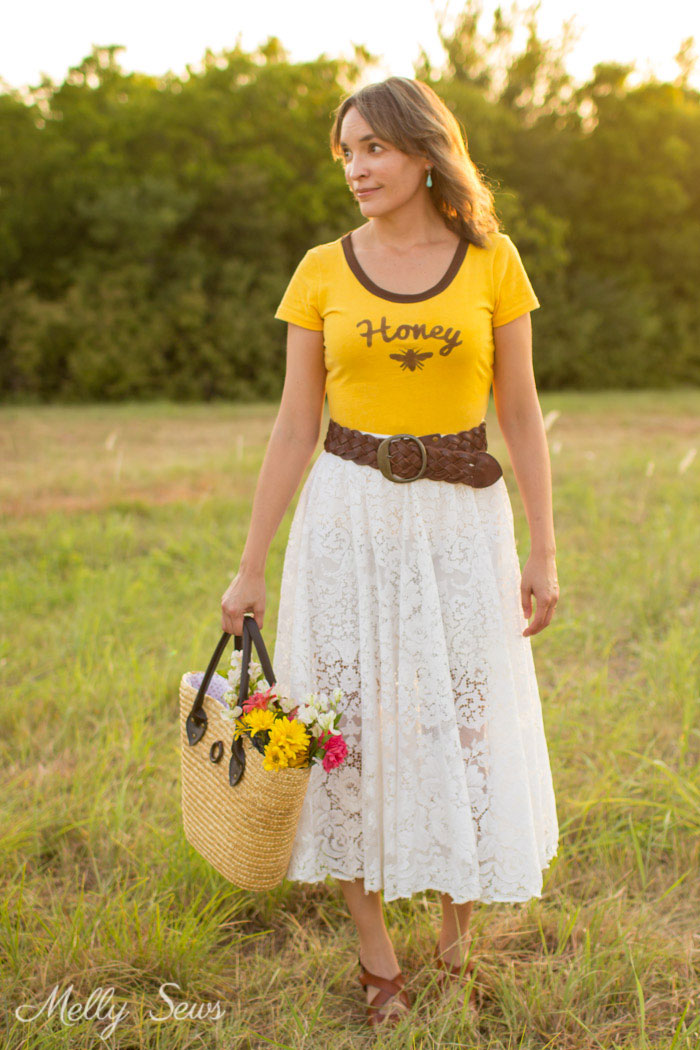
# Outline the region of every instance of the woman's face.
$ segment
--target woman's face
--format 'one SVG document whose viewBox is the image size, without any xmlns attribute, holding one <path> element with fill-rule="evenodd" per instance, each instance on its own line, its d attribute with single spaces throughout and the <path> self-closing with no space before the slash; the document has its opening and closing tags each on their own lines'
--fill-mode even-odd
<svg viewBox="0 0 700 1050">
<path fill-rule="evenodd" d="M 354 106 L 349 108 L 343 119 L 340 138 L 344 162 L 345 177 L 359 204 L 363 215 L 378 216 L 393 211 L 421 192 L 429 193 L 425 183 L 429 163 L 425 158 L 410 156 L 376 135 Z M 366 188 L 373 191 L 366 194 L 358 192 Z"/>
</svg>

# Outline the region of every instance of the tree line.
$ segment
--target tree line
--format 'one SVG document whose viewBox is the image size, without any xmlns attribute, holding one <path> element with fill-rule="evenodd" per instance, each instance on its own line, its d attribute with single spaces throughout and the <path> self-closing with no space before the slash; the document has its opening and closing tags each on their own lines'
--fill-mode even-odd
<svg viewBox="0 0 700 1050">
<path fill-rule="evenodd" d="M 176 400 L 279 398 L 284 376 L 284 324 L 272 316 L 292 271 L 308 246 L 337 238 L 362 220 L 328 144 L 333 110 L 370 68 L 375 57 L 358 45 L 351 60 L 323 56 L 294 64 L 276 36 L 256 49 L 207 50 L 199 67 L 159 77 L 121 69 L 117 45 L 97 47 L 58 84 L 46 77 L 26 94 L 3 82 L 0 97 L 0 384 L 5 402 L 172 398 Z M 683 41 L 676 58 L 680 73 L 672 83 L 649 78 L 632 87 L 630 65 L 599 63 L 588 81 L 577 86 L 565 69 L 566 39 L 558 45 L 541 40 L 532 15 L 525 45 L 517 52 L 512 45 L 515 27 L 497 9 L 489 34 L 481 33 L 472 0 L 449 32 L 439 28 L 445 59 L 438 70 L 421 51 L 413 74 L 433 86 L 462 123 L 472 157 L 492 187 L 502 225 L 517 245 L 543 308 L 532 313 L 535 375 L 540 389 L 667 386 L 700 381 L 700 94 L 690 84 L 693 38 Z"/>
</svg>

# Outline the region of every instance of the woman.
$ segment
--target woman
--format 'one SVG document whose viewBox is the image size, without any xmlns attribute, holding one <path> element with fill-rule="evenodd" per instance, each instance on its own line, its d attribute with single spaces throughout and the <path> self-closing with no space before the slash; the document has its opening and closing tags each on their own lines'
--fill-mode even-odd
<svg viewBox="0 0 700 1050">
<path fill-rule="evenodd" d="M 359 935 L 361 982 L 366 987 L 369 1023 L 393 1023 L 411 1005 L 385 923 L 381 903 L 433 888 L 441 894 L 443 924 L 434 957 L 444 984 L 452 974 L 468 980 L 474 1004 L 469 925 L 473 901 L 524 901 L 541 894 L 543 871 L 557 851 L 558 822 L 530 638 L 550 623 L 558 598 L 548 449 L 532 368 L 530 311 L 539 305 L 516 249 L 494 216 L 492 195 L 472 163 L 455 117 L 428 85 L 406 78 L 394 76 L 349 95 L 336 110 L 330 145 L 366 222 L 336 240 L 311 248 L 300 261 L 275 316 L 288 322 L 286 376 L 282 398 L 255 494 L 251 525 L 238 574 L 222 598 L 223 630 L 240 635 L 246 610 L 262 628 L 265 599 L 264 568 L 269 545 L 318 443 L 326 390 L 331 421 L 324 445 L 299 496 L 285 555 L 273 667 L 290 695 L 342 689 L 347 760 L 331 773 L 313 768 L 286 877 L 307 883 L 337 877 Z M 485 415 L 492 381 L 495 405 L 529 521 L 531 548 L 521 576 L 508 493 L 499 463 L 485 450 Z"/>
</svg>

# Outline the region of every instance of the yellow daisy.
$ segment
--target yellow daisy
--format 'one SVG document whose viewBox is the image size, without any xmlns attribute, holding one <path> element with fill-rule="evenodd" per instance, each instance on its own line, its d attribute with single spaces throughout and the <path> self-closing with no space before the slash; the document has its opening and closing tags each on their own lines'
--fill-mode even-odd
<svg viewBox="0 0 700 1050">
<path fill-rule="evenodd" d="M 266 746 L 263 764 L 263 769 L 270 771 L 287 768 L 288 764 L 288 759 L 285 750 L 276 744 L 271 743 Z"/>
<path fill-rule="evenodd" d="M 304 768 L 308 763 L 309 751 L 308 747 L 304 747 L 303 749 L 295 753 L 293 757 L 289 759 L 288 764 L 289 768 Z"/>
<path fill-rule="evenodd" d="M 270 731 L 270 741 L 286 750 L 290 757 L 307 747 L 309 742 L 309 736 L 304 724 L 296 720 L 291 721 L 285 717 L 275 722 Z"/>
<path fill-rule="evenodd" d="M 269 730 L 272 726 L 275 719 L 274 712 L 259 708 L 254 708 L 240 719 L 254 737 L 256 732 Z"/>
</svg>

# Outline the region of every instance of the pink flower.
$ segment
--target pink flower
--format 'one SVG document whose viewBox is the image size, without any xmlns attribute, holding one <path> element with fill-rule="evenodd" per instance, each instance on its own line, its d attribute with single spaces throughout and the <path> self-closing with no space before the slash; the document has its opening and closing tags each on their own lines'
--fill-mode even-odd
<svg viewBox="0 0 700 1050">
<path fill-rule="evenodd" d="M 347 745 L 341 733 L 337 735 L 329 735 L 329 738 L 325 741 L 321 739 L 320 742 L 325 749 L 325 753 L 322 762 L 324 770 L 327 772 L 341 764 L 346 758 L 348 752 Z"/>
<path fill-rule="evenodd" d="M 257 692 L 252 694 L 243 702 L 242 707 L 245 714 L 256 708 L 267 710 L 269 701 L 276 698 L 276 695 L 273 691 L 273 686 L 270 686 L 266 692 Z"/>
</svg>

